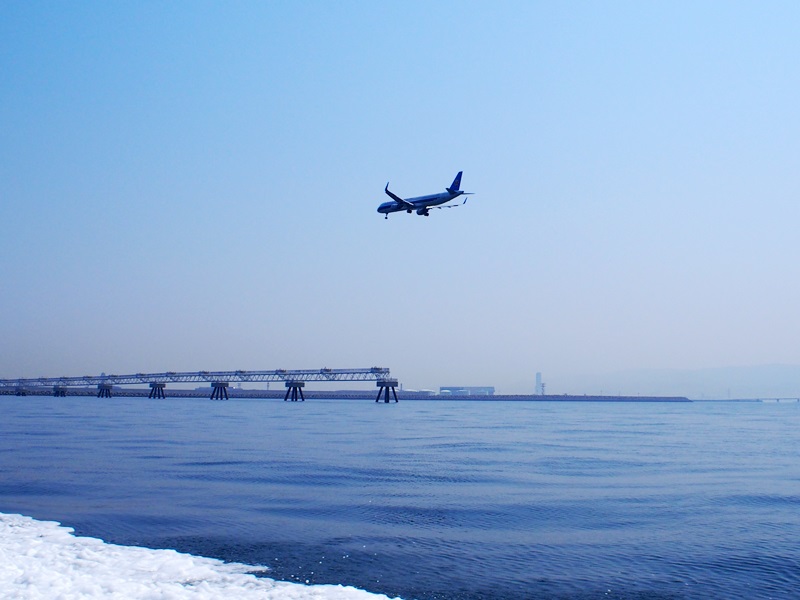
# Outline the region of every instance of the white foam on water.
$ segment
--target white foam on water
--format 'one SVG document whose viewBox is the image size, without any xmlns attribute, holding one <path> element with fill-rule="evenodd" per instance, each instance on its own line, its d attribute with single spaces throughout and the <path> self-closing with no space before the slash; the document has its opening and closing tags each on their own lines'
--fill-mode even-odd
<svg viewBox="0 0 800 600">
<path fill-rule="evenodd" d="M 74 529 L 52 522 L 38 521 L 26 516 L 0 513 L 0 594 L 3 598 L 18 600 L 116 599 L 179 600 L 229 599 L 256 600 L 380 600 L 388 597 L 341 585 L 305 585 L 252 576 L 253 571 L 265 571 L 265 567 L 233 563 L 166 550 L 110 544 L 95 538 L 74 536 Z"/>
</svg>

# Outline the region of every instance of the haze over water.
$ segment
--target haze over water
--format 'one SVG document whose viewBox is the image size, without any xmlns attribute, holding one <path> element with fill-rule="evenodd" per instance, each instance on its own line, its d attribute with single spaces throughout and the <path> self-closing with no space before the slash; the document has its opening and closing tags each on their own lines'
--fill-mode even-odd
<svg viewBox="0 0 800 600">
<path fill-rule="evenodd" d="M 3 397 L 0 435 L 0 511 L 57 521 L 108 542 L 166 548 L 271 568 L 267 577 L 313 584 L 338 583 L 409 599 L 569 598 L 793 598 L 800 583 L 800 477 L 796 436 L 800 422 L 800 405 L 756 403 L 626 404 L 404 401 L 389 405 L 367 401 L 310 401 L 295 404 L 272 400 L 166 399 Z"/>
<path fill-rule="evenodd" d="M 502 393 L 531 393 L 539 370 L 550 393 L 636 393 L 735 398 L 797 394 L 800 369 L 776 391 L 773 376 L 721 383 L 710 368 L 800 364 L 798 249 L 800 104 L 800 3 L 699 0 L 575 2 L 508 0 L 501 2 L 289 2 L 174 0 L 168 3 L 85 0 L 76 3 L 0 2 L 0 221 L 8 224 L 1 237 L 0 378 L 173 371 L 386 367 L 409 389 L 490 385 Z M 376 211 L 386 186 L 403 197 L 441 192 L 461 170 L 469 203 L 423 217 L 401 213 L 384 220 Z M 669 370 L 658 380 L 636 377 L 643 370 Z M 677 374 L 706 374 L 676 386 Z"/>
</svg>

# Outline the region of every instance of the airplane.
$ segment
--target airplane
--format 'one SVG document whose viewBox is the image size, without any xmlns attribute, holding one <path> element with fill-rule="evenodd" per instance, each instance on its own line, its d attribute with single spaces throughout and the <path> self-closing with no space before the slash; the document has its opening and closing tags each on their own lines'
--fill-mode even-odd
<svg viewBox="0 0 800 600">
<path fill-rule="evenodd" d="M 401 198 L 393 193 L 388 188 L 389 183 L 386 184 L 385 193 L 393 199 L 393 201 L 383 203 L 378 207 L 377 212 L 385 215 L 387 220 L 389 213 L 397 212 L 405 210 L 410 215 L 414 210 L 419 215 L 428 217 L 430 208 L 450 208 L 459 205 L 440 206 L 462 195 L 468 195 L 473 194 L 459 190 L 463 171 L 460 171 L 445 192 L 406 199 Z"/>
</svg>

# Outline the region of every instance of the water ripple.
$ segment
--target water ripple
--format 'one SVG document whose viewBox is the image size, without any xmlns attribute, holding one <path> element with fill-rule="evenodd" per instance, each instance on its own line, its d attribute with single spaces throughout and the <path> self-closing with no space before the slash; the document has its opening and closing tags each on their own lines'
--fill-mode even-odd
<svg viewBox="0 0 800 600">
<path fill-rule="evenodd" d="M 800 448 L 794 444 L 800 413 L 779 405 L 591 406 L 543 403 L 481 403 L 400 403 L 387 411 L 362 403 L 209 402 L 192 400 L 145 404 L 137 399 L 115 399 L 113 405 L 90 399 L 29 398 L 26 403 L 7 402 L 0 426 L 0 507 L 63 523 L 113 542 L 170 547 L 233 561 L 270 565 L 270 576 L 297 581 L 348 584 L 410 600 L 591 599 L 796 598 L 800 583 L 800 476 Z"/>
</svg>

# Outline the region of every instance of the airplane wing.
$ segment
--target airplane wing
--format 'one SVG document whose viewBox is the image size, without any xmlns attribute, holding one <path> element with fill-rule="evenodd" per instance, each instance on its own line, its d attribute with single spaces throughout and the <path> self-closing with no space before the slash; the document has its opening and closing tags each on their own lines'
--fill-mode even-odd
<svg viewBox="0 0 800 600">
<path fill-rule="evenodd" d="M 438 206 L 430 207 L 428 208 L 434 209 L 432 208 L 439 209 L 453 208 L 457 207 L 462 206 L 466 203 L 467 199 L 465 198 L 463 202 L 456 204 L 447 204 Z"/>
<path fill-rule="evenodd" d="M 401 198 L 395 194 L 388 190 L 388 181 L 384 192 L 388 195 L 396 202 L 404 208 L 410 210 L 414 209 L 415 207 L 414 205 Z"/>
</svg>

